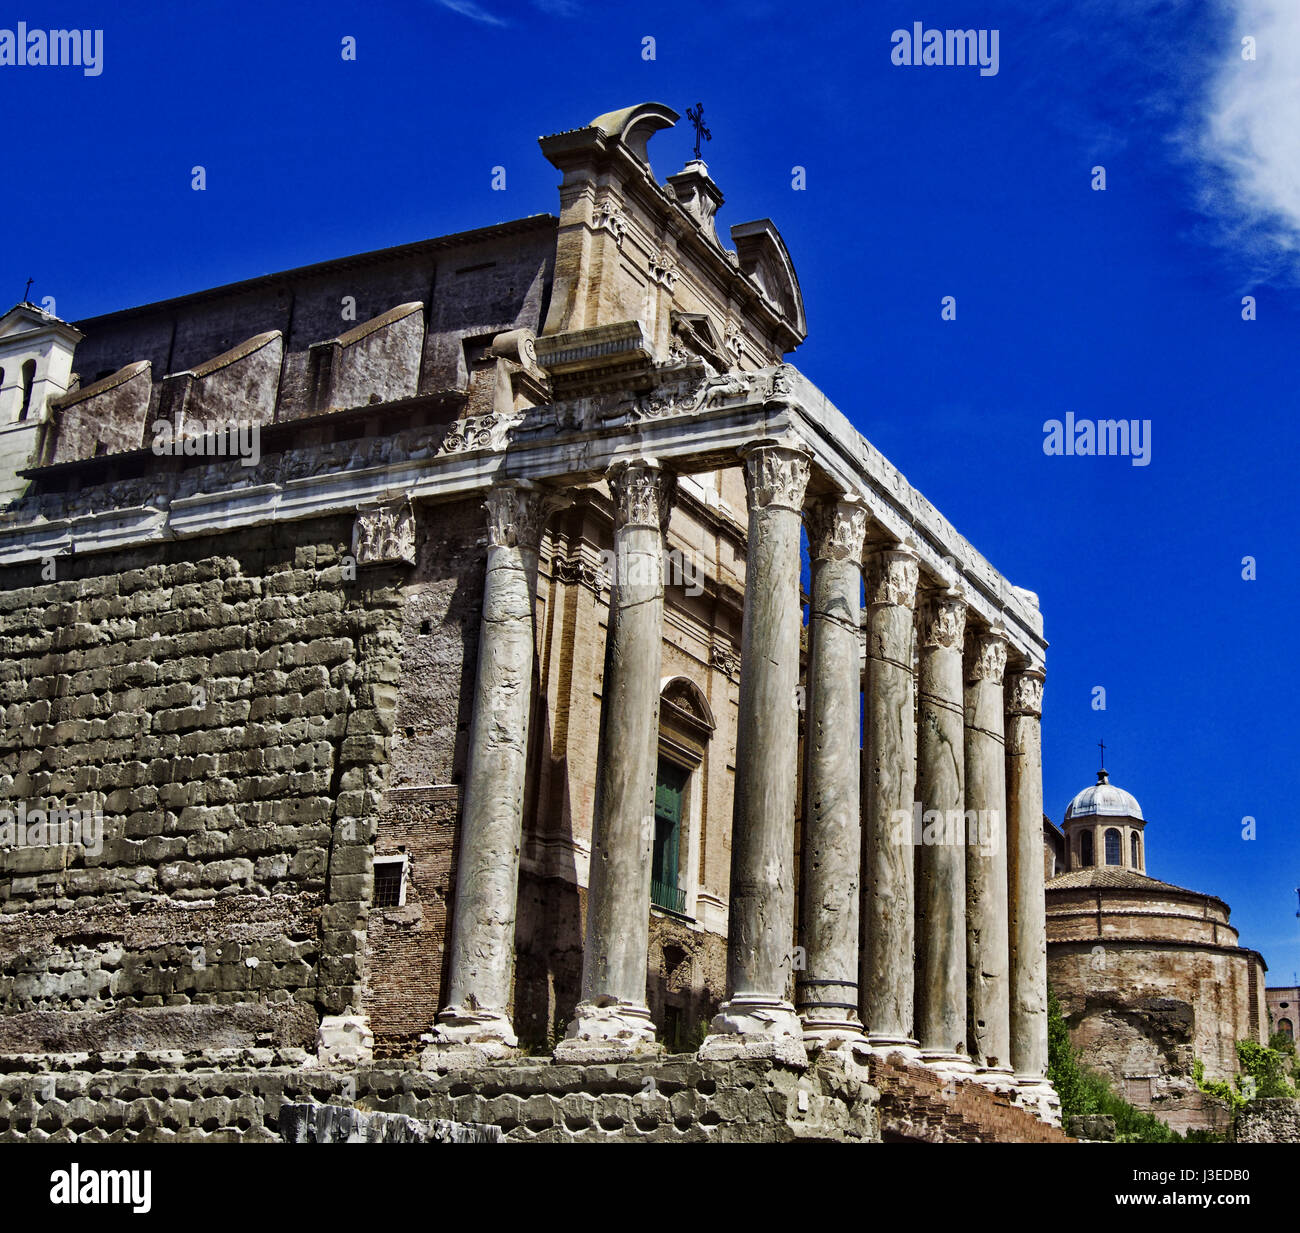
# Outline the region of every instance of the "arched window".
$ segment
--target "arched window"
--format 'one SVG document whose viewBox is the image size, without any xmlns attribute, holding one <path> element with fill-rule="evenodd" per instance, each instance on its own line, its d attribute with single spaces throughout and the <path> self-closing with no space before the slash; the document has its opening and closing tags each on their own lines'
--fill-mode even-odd
<svg viewBox="0 0 1300 1233">
<path fill-rule="evenodd" d="M 1121 836 L 1119 830 L 1115 828 L 1110 828 L 1105 833 L 1104 839 L 1105 851 L 1105 864 L 1119 866 L 1122 862 L 1122 853 Z"/>
<path fill-rule="evenodd" d="M 1131 833 L 1131 866 L 1136 870 L 1141 870 L 1141 862 L 1140 841 L 1138 833 L 1135 831 Z"/>
<path fill-rule="evenodd" d="M 30 404 L 35 375 L 36 364 L 34 360 L 27 360 L 22 366 L 21 372 L 22 376 L 22 400 L 18 420 L 22 421 L 26 419 L 30 408 Z"/>
<path fill-rule="evenodd" d="M 1085 867 L 1091 867 L 1094 863 L 1094 846 L 1093 835 L 1091 831 L 1082 831 L 1080 837 L 1079 849 L 1080 857 L 1080 864 Z"/>
<path fill-rule="evenodd" d="M 1294 1032 L 1291 1020 L 1287 1018 L 1278 1019 L 1277 1028 L 1279 1032 L 1289 1039 L 1294 1039 Z"/>
</svg>

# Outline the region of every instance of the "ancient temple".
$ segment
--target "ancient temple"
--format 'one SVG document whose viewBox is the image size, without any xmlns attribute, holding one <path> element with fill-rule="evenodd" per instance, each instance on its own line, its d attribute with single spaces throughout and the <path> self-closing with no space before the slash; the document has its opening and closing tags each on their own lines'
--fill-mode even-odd
<svg viewBox="0 0 1300 1233">
<path fill-rule="evenodd" d="M 0 619 L 5 722 L 0 791 L 9 809 L 86 810 L 103 823 L 99 847 L 21 844 L 0 852 L 0 1054 L 88 1054 L 166 1069 L 178 1049 L 248 1086 L 256 1138 L 289 1072 L 340 1085 L 357 1105 L 494 1125 L 515 1137 L 936 1137 L 1034 1137 L 1055 1114 L 1047 1066 L 1040 720 L 1046 645 L 1036 596 L 1004 578 L 787 358 L 806 337 L 805 309 L 790 253 L 769 219 L 718 227 L 723 194 L 698 158 L 661 182 L 649 166 L 649 138 L 679 118 L 669 107 L 645 103 L 540 141 L 561 178 L 559 212 L 353 257 L 65 325 L 23 304 L 6 317 L 56 337 L 61 377 L 29 414 L 33 453 L 12 475 L 19 496 L 0 518 Z M 710 1096 L 742 1088 L 736 1067 L 783 1095 L 774 1124 Z M 13 1129 L 39 1094 L 31 1081 L 0 1081 L 0 1117 Z M 653 1095 L 634 1117 L 624 1107 L 649 1076 Z M 593 1090 L 585 1067 L 627 1066 Z"/>
</svg>

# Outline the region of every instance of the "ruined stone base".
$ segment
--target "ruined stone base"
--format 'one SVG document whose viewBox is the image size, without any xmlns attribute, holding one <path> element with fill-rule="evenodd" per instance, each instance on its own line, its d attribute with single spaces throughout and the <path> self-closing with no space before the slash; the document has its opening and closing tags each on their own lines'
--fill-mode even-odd
<svg viewBox="0 0 1300 1233">
<path fill-rule="evenodd" d="M 343 1066 L 369 1063 L 373 1057 L 373 1037 L 367 1019 L 361 1015 L 324 1016 L 320 1024 L 317 1035 L 317 1057 L 322 1066 Z"/>
<path fill-rule="evenodd" d="M 765 998 L 740 995 L 725 1003 L 711 1023 L 712 1034 L 706 1037 L 699 1050 L 700 1060 L 729 1061 L 745 1058 L 773 1060 L 789 1066 L 806 1066 L 809 1059 L 803 1043 L 803 1026 L 790 1003 Z"/>
<path fill-rule="evenodd" d="M 1044 1122 L 1057 1127 L 1062 1126 L 1062 1116 L 1059 1096 L 1049 1082 L 1041 1079 L 1017 1079 L 1016 1103 Z"/>
<path fill-rule="evenodd" d="M 1017 1141 L 1068 1142 L 1067 1136 L 996 1093 L 968 1080 L 947 1085 L 928 1068 L 846 1050 L 820 1052 L 811 1065 L 751 1056 L 711 1061 L 692 1054 L 583 1066 L 525 1057 L 432 1073 L 413 1061 L 328 1068 L 300 1050 L 260 1049 L 195 1056 L 167 1052 L 0 1056 L 0 1141 L 136 1141 L 283 1142 L 281 1113 L 286 1105 L 307 1105 L 293 1133 L 352 1141 L 388 1141 L 416 1136 L 441 1123 L 483 1128 L 509 1142 L 734 1142 Z M 357 1120 L 357 1115 L 384 1114 L 422 1124 L 423 1131 L 406 1124 Z M 302 1118 L 323 1129 L 303 1130 Z"/>
<path fill-rule="evenodd" d="M 606 1063 L 662 1054 L 663 1048 L 656 1040 L 654 1027 L 647 1008 L 612 999 L 603 998 L 578 1004 L 573 1022 L 569 1025 L 567 1038 L 556 1045 L 555 1054 L 556 1061 L 582 1063 Z"/>
<path fill-rule="evenodd" d="M 434 1060 L 427 1068 L 447 1069 L 436 1064 L 437 1054 L 446 1053 L 454 1066 L 472 1066 L 490 1060 L 513 1057 L 517 1052 L 518 1040 L 509 1017 L 502 1012 L 477 1010 L 467 1007 L 449 1006 L 439 1014 L 437 1023 L 431 1035 L 421 1038 L 430 1044 L 424 1055 Z"/>
</svg>

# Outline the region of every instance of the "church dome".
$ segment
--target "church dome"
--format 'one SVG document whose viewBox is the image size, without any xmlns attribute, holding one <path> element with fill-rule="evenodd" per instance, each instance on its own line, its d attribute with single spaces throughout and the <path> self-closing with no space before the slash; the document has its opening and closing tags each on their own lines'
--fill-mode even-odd
<svg viewBox="0 0 1300 1233">
<path fill-rule="evenodd" d="M 1140 806 L 1131 793 L 1108 783 L 1108 772 L 1101 770 L 1098 774 L 1098 782 L 1078 793 L 1069 804 L 1065 813 L 1065 821 L 1086 817 L 1122 817 L 1145 821 Z"/>
</svg>

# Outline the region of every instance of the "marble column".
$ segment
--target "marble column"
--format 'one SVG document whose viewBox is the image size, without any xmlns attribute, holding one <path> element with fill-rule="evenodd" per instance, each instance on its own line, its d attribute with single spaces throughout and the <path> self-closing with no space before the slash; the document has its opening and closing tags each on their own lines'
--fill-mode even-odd
<svg viewBox="0 0 1300 1233">
<path fill-rule="evenodd" d="M 859 1015 L 858 964 L 861 844 L 859 783 L 861 555 L 867 515 L 860 497 L 821 500 L 808 511 L 811 570 L 804 789 L 800 939 L 805 958 L 805 971 L 795 973 L 796 997 L 806 1045 L 830 1048 L 864 1037 Z"/>
<path fill-rule="evenodd" d="M 1047 975 L 1042 806 L 1041 730 L 1043 672 L 1032 668 L 1018 668 L 1011 673 L 1006 688 L 1006 764 L 1009 864 L 1009 922 L 1011 1063 L 1020 1086 L 1050 1092 L 1047 1082 Z"/>
<path fill-rule="evenodd" d="M 861 783 L 864 830 L 862 939 L 860 950 L 861 1013 L 874 1050 L 913 1052 L 915 931 L 913 815 L 916 786 L 916 725 L 913 665 L 915 600 L 919 569 L 915 555 L 900 546 L 875 551 L 866 559 L 866 673 Z"/>
<path fill-rule="evenodd" d="M 603 680 L 581 999 L 556 1058 L 586 1058 L 652 1050 L 657 1047 L 646 994 L 664 603 L 664 537 L 677 482 L 653 460 L 616 463 L 607 476 L 614 507 L 615 576 L 612 583 Z"/>
<path fill-rule="evenodd" d="M 532 702 L 538 550 L 546 519 L 564 500 L 525 481 L 509 481 L 493 487 L 486 499 L 489 544 L 456 874 L 456 892 L 448 956 L 449 978 L 448 1003 L 439 1014 L 433 1038 L 437 1044 L 470 1044 L 487 1053 L 504 1053 L 518 1044 L 508 1015 L 515 955 L 515 927 L 527 746 Z"/>
<path fill-rule="evenodd" d="M 764 438 L 742 450 L 749 508 L 741 672 L 733 813 L 727 977 L 728 998 L 711 1024 L 714 1034 L 701 1045 L 700 1056 L 722 1058 L 742 1053 L 766 1054 L 797 1062 L 806 1060 L 800 1021 L 786 995 L 793 967 L 794 901 L 794 834 L 798 748 L 797 695 L 800 661 L 800 539 L 803 498 L 810 472 L 810 452 L 804 446 Z"/>
<path fill-rule="evenodd" d="M 1009 644 L 999 631 L 968 631 L 965 658 L 965 723 L 964 738 L 966 826 L 966 867 L 968 1043 L 972 1063 L 993 1082 L 1012 1075 L 1010 1048 L 1008 905 L 1003 677 Z"/>
<path fill-rule="evenodd" d="M 919 613 L 918 795 L 922 808 L 922 833 L 916 857 L 917 891 L 916 1030 L 924 1058 L 939 1067 L 968 1072 L 973 1070 L 967 1055 L 966 914 L 964 811 L 965 807 L 963 674 L 962 655 L 966 607 L 964 601 L 952 591 L 934 590 L 924 594 Z"/>
</svg>

